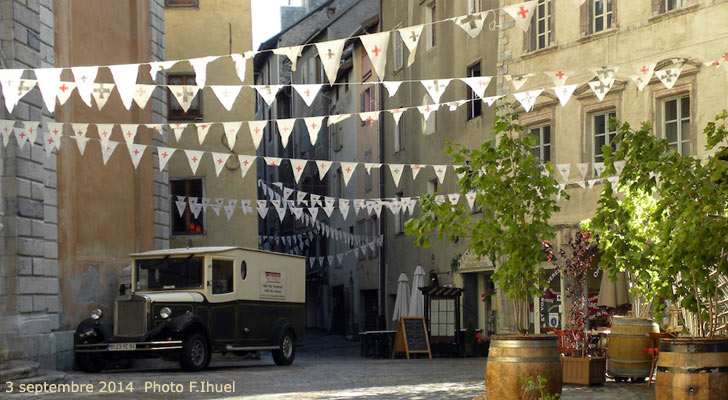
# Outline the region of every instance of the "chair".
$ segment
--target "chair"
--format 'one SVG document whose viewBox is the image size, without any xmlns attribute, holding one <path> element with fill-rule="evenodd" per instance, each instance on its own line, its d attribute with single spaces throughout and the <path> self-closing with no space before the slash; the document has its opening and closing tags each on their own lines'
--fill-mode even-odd
<svg viewBox="0 0 728 400">
<path fill-rule="evenodd" d="M 664 332 L 656 333 L 652 332 L 649 333 L 650 339 L 650 349 L 645 349 L 651 356 L 651 366 L 650 373 L 648 377 L 648 382 L 647 387 L 650 388 L 653 375 L 655 372 L 657 359 L 659 354 L 659 342 L 661 338 L 668 338 L 676 336 L 671 333 L 662 333 Z"/>
<path fill-rule="evenodd" d="M 571 331 L 558 330 L 554 330 L 558 338 L 557 340 L 560 353 L 565 356 L 572 356 L 574 351 L 573 347 L 569 344 L 567 336 Z"/>
</svg>

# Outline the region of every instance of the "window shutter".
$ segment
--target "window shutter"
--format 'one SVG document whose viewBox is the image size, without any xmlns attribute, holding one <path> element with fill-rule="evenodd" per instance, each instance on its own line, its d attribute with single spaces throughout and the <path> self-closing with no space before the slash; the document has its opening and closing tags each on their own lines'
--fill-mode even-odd
<svg viewBox="0 0 728 400">
<path fill-rule="evenodd" d="M 591 16 L 589 12 L 590 5 L 593 0 L 589 0 L 580 6 L 580 23 L 581 27 L 580 31 L 582 37 L 589 35 L 590 29 L 589 30 Z"/>
<path fill-rule="evenodd" d="M 664 7 L 664 0 L 652 0 L 652 16 L 660 14 L 665 11 L 664 10 L 663 5 Z"/>
</svg>

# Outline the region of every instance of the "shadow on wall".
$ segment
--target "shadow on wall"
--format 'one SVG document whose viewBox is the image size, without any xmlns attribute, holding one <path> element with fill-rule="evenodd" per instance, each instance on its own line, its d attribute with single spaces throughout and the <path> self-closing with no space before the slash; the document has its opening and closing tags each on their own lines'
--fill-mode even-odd
<svg viewBox="0 0 728 400">
<path fill-rule="evenodd" d="M 71 280 L 70 284 L 72 295 L 65 299 L 62 310 L 62 325 L 70 329 L 74 329 L 78 323 L 88 317 L 93 309 L 101 308 L 105 315 L 112 315 L 114 302 L 119 292 L 119 276 L 126 265 L 118 264 L 105 264 L 100 268 L 90 263 L 85 272 L 80 276 Z M 69 300 L 74 304 L 68 304 Z"/>
</svg>

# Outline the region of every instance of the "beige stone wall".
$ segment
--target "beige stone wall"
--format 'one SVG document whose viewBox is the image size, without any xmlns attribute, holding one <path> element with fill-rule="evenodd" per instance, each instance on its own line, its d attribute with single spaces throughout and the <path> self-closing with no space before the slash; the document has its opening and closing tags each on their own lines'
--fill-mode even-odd
<svg viewBox="0 0 728 400">
<path fill-rule="evenodd" d="M 250 2 L 233 0 L 208 0 L 200 2 L 199 8 L 166 8 L 165 13 L 167 48 L 167 59 L 180 59 L 234 53 L 244 53 L 252 48 Z M 171 247 L 185 247 L 191 241 L 194 246 L 232 245 L 257 248 L 258 220 L 257 212 L 244 216 L 239 202 L 232 219 L 228 221 L 223 210 L 218 218 L 210 208 L 206 216 L 205 235 L 172 236 Z M 204 155 L 196 175 L 204 177 L 204 192 L 206 197 L 232 199 L 257 199 L 255 168 L 251 168 L 243 180 L 236 155 L 230 157 L 220 175 L 216 177 L 213 162 L 209 155 Z M 254 120 L 254 91 L 244 87 L 229 113 L 220 103 L 210 88 L 204 88 L 202 92 L 203 122 L 241 121 Z M 215 125 L 208 134 L 203 144 L 199 146 L 194 126 L 185 130 L 179 143 L 170 135 L 169 145 L 173 147 L 230 153 L 221 125 Z M 207 65 L 207 85 L 235 85 L 240 83 L 230 59 L 225 57 Z M 178 150 L 167 166 L 171 179 L 193 177 L 186 156 Z M 243 123 L 233 150 L 234 154 L 256 154 L 246 123 Z M 170 72 L 193 72 L 192 68 L 187 62 L 177 64 Z M 248 62 L 245 84 L 253 84 L 253 71 L 252 62 Z M 177 212 L 173 206 L 171 212 Z"/>
</svg>

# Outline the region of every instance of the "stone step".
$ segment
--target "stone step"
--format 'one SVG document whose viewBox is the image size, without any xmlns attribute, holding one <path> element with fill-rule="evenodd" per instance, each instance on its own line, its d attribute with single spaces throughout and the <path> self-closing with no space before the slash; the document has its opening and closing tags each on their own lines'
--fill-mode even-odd
<svg viewBox="0 0 728 400">
<path fill-rule="evenodd" d="M 66 374 L 60 371 L 52 370 L 38 370 L 38 374 L 35 376 L 22 379 L 19 379 L 13 382 L 17 385 L 20 384 L 39 384 L 48 383 L 46 384 L 60 383 L 64 382 L 66 378 Z"/>
<path fill-rule="evenodd" d="M 36 376 L 39 368 L 39 363 L 31 361 L 14 360 L 6 363 L 3 369 L 0 369 L 0 383 L 33 377 Z"/>
</svg>

